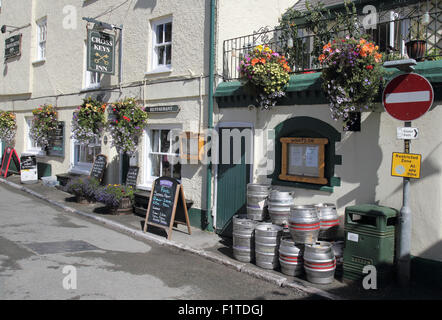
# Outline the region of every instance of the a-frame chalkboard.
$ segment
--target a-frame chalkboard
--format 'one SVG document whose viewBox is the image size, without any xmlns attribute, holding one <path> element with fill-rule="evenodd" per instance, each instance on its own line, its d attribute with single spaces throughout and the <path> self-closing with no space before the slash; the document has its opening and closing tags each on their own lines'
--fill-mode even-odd
<svg viewBox="0 0 442 320">
<path fill-rule="evenodd" d="M 101 182 L 103 178 L 107 163 L 107 157 L 104 155 L 100 154 L 98 155 L 97 155 L 93 164 L 93 166 L 91 170 L 90 177 L 96 178 L 97 180 Z"/>
<path fill-rule="evenodd" d="M 0 169 L 0 176 L 4 175 L 4 178 L 7 178 L 9 169 L 10 167 L 11 161 L 12 159 L 16 169 L 16 173 L 20 174 L 20 161 L 16 152 L 14 148 L 7 147 L 4 152 L 2 159 L 2 163 Z"/>
<path fill-rule="evenodd" d="M 187 208 L 183 187 L 177 180 L 167 177 L 160 177 L 153 183 L 144 227 L 144 232 L 148 231 L 146 226 L 150 225 L 158 227 L 166 230 L 169 240 L 171 239 L 173 224 L 180 224 L 187 225 L 189 235 L 191 232 Z"/>
</svg>

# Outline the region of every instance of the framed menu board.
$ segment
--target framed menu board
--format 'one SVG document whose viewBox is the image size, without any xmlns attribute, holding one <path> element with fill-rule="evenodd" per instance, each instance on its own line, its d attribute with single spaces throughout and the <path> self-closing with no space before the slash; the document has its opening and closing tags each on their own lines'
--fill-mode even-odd
<svg viewBox="0 0 442 320">
<path fill-rule="evenodd" d="M 183 188 L 181 184 L 175 179 L 167 177 L 160 177 L 153 183 L 144 227 L 144 232 L 148 231 L 146 226 L 150 225 L 165 229 L 168 235 L 168 240 L 171 240 L 172 228 L 175 223 L 180 224 L 187 225 L 189 234 L 191 234 L 191 230 Z"/>
<path fill-rule="evenodd" d="M 50 136 L 49 137 L 49 142 L 47 152 L 49 156 L 60 157 L 64 157 L 64 144 L 65 124 L 62 120 L 57 123 L 57 128 L 51 132 Z"/>
<path fill-rule="evenodd" d="M 282 162 L 280 180 L 326 185 L 329 181 L 325 176 L 325 147 L 328 143 L 328 139 L 322 138 L 281 138 L 282 148 Z"/>
</svg>

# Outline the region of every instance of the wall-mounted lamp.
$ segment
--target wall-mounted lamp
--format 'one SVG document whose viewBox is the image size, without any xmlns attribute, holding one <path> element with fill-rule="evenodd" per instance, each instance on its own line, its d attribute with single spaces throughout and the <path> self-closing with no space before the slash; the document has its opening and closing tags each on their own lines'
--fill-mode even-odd
<svg viewBox="0 0 442 320">
<path fill-rule="evenodd" d="M 1 29 L 0 29 L 2 34 L 6 33 L 7 29 L 7 27 L 10 27 L 15 29 L 19 29 L 19 27 L 12 26 L 6 25 L 2 25 Z"/>
</svg>

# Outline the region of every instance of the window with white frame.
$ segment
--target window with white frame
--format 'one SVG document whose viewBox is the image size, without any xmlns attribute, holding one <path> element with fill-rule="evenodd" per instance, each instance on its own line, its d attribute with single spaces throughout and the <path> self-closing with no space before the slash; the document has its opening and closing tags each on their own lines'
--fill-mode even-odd
<svg viewBox="0 0 442 320">
<path fill-rule="evenodd" d="M 145 181 L 149 186 L 157 177 L 166 176 L 181 180 L 181 165 L 179 161 L 179 150 L 173 150 L 178 148 L 174 146 L 174 140 L 168 140 L 168 136 L 172 128 L 168 128 L 166 129 L 152 129 L 146 130 L 145 148 L 146 152 Z"/>
<path fill-rule="evenodd" d="M 37 61 L 45 60 L 46 58 L 46 51 L 47 31 L 47 18 L 43 18 L 37 21 Z"/>
<path fill-rule="evenodd" d="M 166 71 L 171 69 L 172 59 L 172 18 L 168 18 L 153 22 L 152 26 L 153 34 L 153 43 L 152 66 L 154 70 L 162 70 Z"/>
<path fill-rule="evenodd" d="M 75 141 L 73 141 L 73 160 L 72 167 L 70 171 L 76 173 L 85 174 L 89 174 L 92 168 L 95 159 L 97 155 L 101 153 L 101 141 L 98 139 L 96 139 L 95 143 L 87 145 L 78 143 Z"/>
<path fill-rule="evenodd" d="M 42 149 L 40 145 L 31 137 L 30 130 L 32 126 L 33 117 L 25 117 L 26 125 L 26 141 L 27 139 L 26 146 L 26 153 L 28 153 L 37 154 L 42 153 Z"/>
<path fill-rule="evenodd" d="M 84 49 L 84 64 L 85 68 L 84 75 L 84 89 L 93 89 L 98 88 L 100 87 L 101 79 L 101 74 L 97 72 L 92 72 L 87 70 L 87 45 L 85 42 Z"/>
</svg>

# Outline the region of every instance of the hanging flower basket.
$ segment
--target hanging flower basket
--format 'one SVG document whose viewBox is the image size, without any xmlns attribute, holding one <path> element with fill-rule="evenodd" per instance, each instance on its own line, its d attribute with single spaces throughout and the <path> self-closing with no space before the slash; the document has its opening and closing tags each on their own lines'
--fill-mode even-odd
<svg viewBox="0 0 442 320">
<path fill-rule="evenodd" d="M 125 153 L 130 156 L 136 152 L 138 145 L 138 141 L 147 123 L 148 115 L 142 107 L 136 103 L 135 99 L 131 98 L 128 98 L 120 102 L 110 105 L 110 115 L 107 123 L 107 127 L 112 138 L 112 146 L 116 148 L 118 153 Z"/>
<path fill-rule="evenodd" d="M 101 137 L 105 123 L 105 118 L 106 104 L 102 104 L 92 98 L 84 99 L 83 104 L 77 108 L 76 112 L 74 112 L 72 122 L 72 131 L 73 133 L 72 138 L 76 140 L 78 143 L 87 145 L 96 143 L 94 142 Z"/>
<path fill-rule="evenodd" d="M 57 129 L 57 119 L 58 115 L 56 109 L 51 105 L 44 105 L 37 108 L 32 111 L 34 117 L 33 118 L 30 130 L 30 135 L 33 140 L 44 150 L 48 146 L 49 142 L 49 137 L 52 132 Z"/>
<path fill-rule="evenodd" d="M 257 102 L 262 109 L 269 109 L 276 105 L 277 101 L 285 95 L 284 89 L 290 78 L 289 74 L 291 71 L 284 56 L 282 56 L 275 52 L 267 46 L 260 45 L 244 56 L 240 63 L 239 69 L 241 81 L 245 82 L 247 84 L 251 84 L 257 89 L 258 93 Z"/>
<path fill-rule="evenodd" d="M 374 109 L 374 100 L 378 95 L 382 82 L 383 84 L 382 55 L 378 52 L 379 47 L 363 38 L 357 39 L 348 37 L 344 39 L 337 39 L 327 44 L 323 48 L 323 54 L 318 58 L 324 68 L 322 74 L 323 88 L 329 100 L 330 104 L 331 115 L 334 120 L 342 119 L 344 123 L 344 131 L 349 131 L 350 125 L 353 121 L 350 117 L 350 112 L 360 112 Z"/>
<path fill-rule="evenodd" d="M 0 140 L 4 141 L 7 144 L 12 144 L 15 138 L 17 126 L 16 123 L 16 116 L 13 112 L 7 111 L 0 111 Z"/>
</svg>

